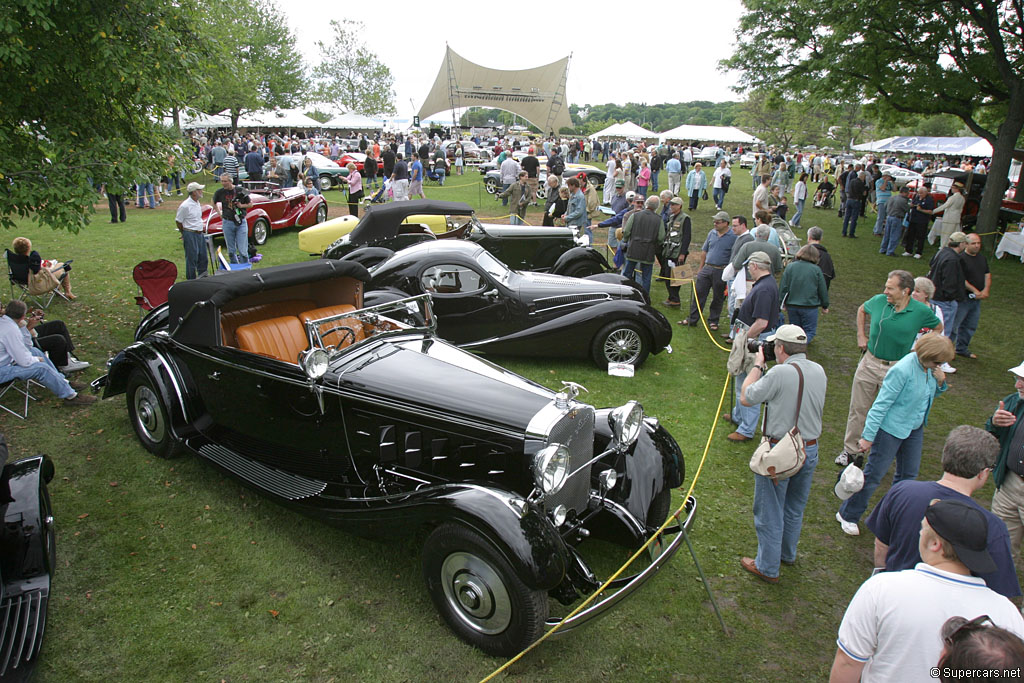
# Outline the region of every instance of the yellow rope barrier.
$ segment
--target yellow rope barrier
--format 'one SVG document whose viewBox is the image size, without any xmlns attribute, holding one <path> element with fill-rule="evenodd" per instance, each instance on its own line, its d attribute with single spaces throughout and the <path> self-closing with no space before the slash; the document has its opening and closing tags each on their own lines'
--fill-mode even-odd
<svg viewBox="0 0 1024 683">
<path fill-rule="evenodd" d="M 697 309 L 703 326 L 708 336 L 719 349 L 726 351 L 730 351 L 730 348 L 722 345 L 715 339 L 704 317 L 702 307 L 698 305 Z M 694 301 L 697 301 L 697 293 L 695 280 L 691 280 L 692 287 L 693 291 Z"/>
<path fill-rule="evenodd" d="M 548 631 L 521 652 L 479 682 L 487 683 L 506 670 L 554 634 L 568 620 L 590 605 L 614 581 L 656 540 L 673 521 L 679 522 L 679 518 L 685 509 L 686 503 L 694 491 L 707 457 L 718 422 L 717 417 L 721 412 L 729 384 L 729 376 L 725 381 L 712 425 L 697 471 L 685 496 L 681 505 L 631 557 L 592 594 Z"/>
</svg>

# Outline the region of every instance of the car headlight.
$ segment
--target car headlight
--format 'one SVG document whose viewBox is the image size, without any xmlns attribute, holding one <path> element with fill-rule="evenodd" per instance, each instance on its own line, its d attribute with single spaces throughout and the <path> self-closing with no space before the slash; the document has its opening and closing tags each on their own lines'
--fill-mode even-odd
<svg viewBox="0 0 1024 683">
<path fill-rule="evenodd" d="M 609 416 L 609 420 L 616 445 L 622 448 L 628 448 L 638 439 L 643 421 L 643 409 L 637 401 L 630 401 L 625 404 L 613 410 Z"/>
<path fill-rule="evenodd" d="M 554 443 L 544 448 L 538 452 L 533 461 L 533 473 L 536 486 L 546 495 L 552 495 L 558 492 L 564 484 L 568 474 L 569 458 L 569 452 L 565 445 Z"/>
<path fill-rule="evenodd" d="M 329 364 L 329 354 L 325 349 L 319 348 L 312 348 L 301 353 L 299 360 L 299 364 L 309 379 L 314 380 L 323 376 L 327 371 Z"/>
</svg>

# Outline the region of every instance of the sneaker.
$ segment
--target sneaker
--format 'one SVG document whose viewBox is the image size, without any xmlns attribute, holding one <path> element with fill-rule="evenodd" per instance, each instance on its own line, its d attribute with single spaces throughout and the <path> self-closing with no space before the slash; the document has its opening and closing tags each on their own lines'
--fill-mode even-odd
<svg viewBox="0 0 1024 683">
<path fill-rule="evenodd" d="M 836 518 L 845 534 L 852 536 L 859 536 L 859 525 L 856 523 L 847 521 L 842 517 L 840 512 L 836 512 Z"/>
<path fill-rule="evenodd" d="M 81 406 L 93 404 L 99 400 L 97 396 L 80 393 L 76 393 L 74 396 L 64 399 L 63 404 L 67 406 Z"/>
<path fill-rule="evenodd" d="M 74 359 L 69 357 L 69 361 L 67 365 L 58 368 L 62 373 L 67 374 L 80 371 L 90 367 L 91 363 Z"/>
<path fill-rule="evenodd" d="M 954 374 L 957 370 L 946 361 L 939 366 L 942 371 L 947 374 Z"/>
<path fill-rule="evenodd" d="M 903 256 L 905 257 L 912 256 L 912 254 L 910 252 L 904 251 L 902 255 Z"/>
<path fill-rule="evenodd" d="M 835 458 L 835 464 L 842 467 L 846 467 L 853 461 L 854 455 L 844 450 Z"/>
<path fill-rule="evenodd" d="M 921 259 L 922 257 L 922 255 L 920 254 L 914 254 L 914 258 L 917 259 Z"/>
</svg>

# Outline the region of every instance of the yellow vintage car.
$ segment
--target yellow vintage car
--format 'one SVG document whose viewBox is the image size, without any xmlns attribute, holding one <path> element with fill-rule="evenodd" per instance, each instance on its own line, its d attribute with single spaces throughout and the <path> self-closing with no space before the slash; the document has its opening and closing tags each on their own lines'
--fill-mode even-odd
<svg viewBox="0 0 1024 683">
<path fill-rule="evenodd" d="M 321 255 L 330 244 L 351 231 L 358 225 L 359 219 L 353 216 L 342 216 L 318 224 L 298 232 L 299 249 L 311 255 Z M 434 234 L 440 234 L 450 231 L 445 216 L 441 215 L 411 215 L 401 222 L 408 224 L 426 224 Z"/>
</svg>

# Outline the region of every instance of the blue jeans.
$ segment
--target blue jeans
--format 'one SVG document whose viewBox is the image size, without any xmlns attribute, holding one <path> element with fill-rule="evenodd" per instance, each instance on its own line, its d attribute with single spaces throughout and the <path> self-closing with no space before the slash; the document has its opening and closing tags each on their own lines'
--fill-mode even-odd
<svg viewBox="0 0 1024 683">
<path fill-rule="evenodd" d="M 186 279 L 196 279 L 198 276 L 206 274 L 208 269 L 208 260 L 206 248 L 206 239 L 204 233 L 196 231 L 184 230 L 182 232 L 185 253 L 186 269 Z"/>
<path fill-rule="evenodd" d="M 511 185 L 511 183 L 502 183 L 500 192 L 505 193 Z M 502 198 L 502 206 L 508 206 L 508 196 Z"/>
<path fill-rule="evenodd" d="M 943 327 L 943 335 L 955 341 L 954 335 L 955 331 L 955 323 L 958 307 L 958 302 L 954 300 L 952 301 L 941 301 L 933 299 L 932 302 L 942 311 Z"/>
<path fill-rule="evenodd" d="M 761 183 L 761 177 L 760 175 L 756 175 L 752 173 L 752 189 L 756 190 L 757 186 Z"/>
<path fill-rule="evenodd" d="M 657 194 L 659 190 L 658 178 L 660 171 L 652 171 L 650 181 L 650 186 L 652 193 Z"/>
<path fill-rule="evenodd" d="M 39 349 L 33 347 L 29 349 L 35 358 L 41 358 L 42 362 L 33 362 L 29 367 L 23 367 L 16 365 L 11 365 L 0 367 L 0 384 L 17 379 L 31 379 L 40 383 L 59 398 L 63 399 L 73 397 L 76 393 L 64 377 Z"/>
<path fill-rule="evenodd" d="M 807 336 L 807 343 L 811 342 L 816 334 L 816 330 L 819 316 L 819 307 L 787 306 L 788 320 L 790 324 L 798 325 L 803 329 Z"/>
<path fill-rule="evenodd" d="M 903 234 L 902 218 L 891 216 L 887 216 L 885 223 L 885 227 L 879 252 L 888 255 L 894 255 L 896 249 L 900 244 Z"/>
<path fill-rule="evenodd" d="M 725 191 L 721 188 L 713 188 L 713 199 L 717 207 L 718 207 L 720 210 L 724 202 L 725 195 Z"/>
<path fill-rule="evenodd" d="M 757 569 L 767 576 L 778 577 L 781 559 L 790 564 L 796 560 L 797 547 L 802 527 L 804 510 L 809 497 L 814 472 L 818 462 L 818 445 L 807 446 L 805 464 L 797 474 L 776 484 L 768 477 L 755 475 L 755 484 L 753 508 L 755 530 L 758 538 L 758 548 L 755 562 Z"/>
<path fill-rule="evenodd" d="M 898 439 L 880 428 L 875 437 L 864 472 L 864 487 L 844 502 L 839 511 L 843 519 L 849 522 L 857 523 L 865 511 L 872 496 L 895 459 L 896 469 L 893 479 L 893 484 L 906 479 L 916 479 L 918 472 L 922 453 L 923 425 L 914 430 L 904 439 Z"/>
<path fill-rule="evenodd" d="M 742 385 L 747 375 L 745 372 L 734 377 L 734 406 L 731 415 L 733 421 L 735 425 L 735 431 L 744 436 L 753 437 L 756 431 L 760 415 L 760 406 L 743 406 L 740 401 Z"/>
<path fill-rule="evenodd" d="M 980 300 L 969 298 L 959 303 L 953 326 L 955 331 L 951 339 L 955 344 L 957 353 L 964 355 L 969 354 L 969 344 L 976 331 L 980 316 Z"/>
<path fill-rule="evenodd" d="M 438 182 L 440 186 L 444 185 L 446 174 L 446 170 L 443 168 L 436 168 L 435 171 L 438 178 Z"/>
<path fill-rule="evenodd" d="M 847 236 L 849 226 L 849 236 L 855 236 L 855 232 L 861 209 L 862 201 L 853 199 L 847 199 L 844 208 L 844 218 L 842 232 L 843 237 Z"/>
<path fill-rule="evenodd" d="M 228 254 L 228 259 L 230 263 L 236 263 L 240 264 L 248 262 L 247 224 L 240 225 L 232 221 L 226 219 L 222 221 L 224 237 Z"/>
<path fill-rule="evenodd" d="M 805 199 L 797 200 L 796 203 L 796 209 L 793 217 L 790 221 L 790 224 L 795 227 L 799 227 L 801 217 L 802 217 L 804 208 L 806 201 L 806 197 Z"/>
<path fill-rule="evenodd" d="M 632 279 L 640 283 L 644 290 L 649 293 L 651 285 L 653 269 L 653 263 L 642 263 L 627 259 L 623 275 Z M 641 279 L 637 281 L 634 275 L 635 271 L 638 266 L 641 273 Z"/>
<path fill-rule="evenodd" d="M 150 208 L 155 208 L 155 195 L 153 183 L 137 183 L 137 208 L 144 208 L 147 196 L 148 196 Z"/>
<path fill-rule="evenodd" d="M 873 232 L 876 235 L 883 235 L 886 226 L 887 206 L 887 202 L 880 198 L 877 202 L 877 217 Z"/>
</svg>

